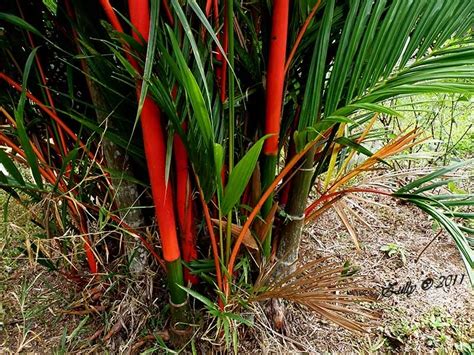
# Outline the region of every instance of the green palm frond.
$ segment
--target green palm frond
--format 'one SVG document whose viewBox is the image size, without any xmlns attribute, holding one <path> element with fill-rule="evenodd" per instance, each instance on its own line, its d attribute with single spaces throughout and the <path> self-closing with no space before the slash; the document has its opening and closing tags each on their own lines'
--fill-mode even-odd
<svg viewBox="0 0 474 355">
<path fill-rule="evenodd" d="M 439 223 L 453 239 L 461 255 L 471 282 L 474 286 L 474 250 L 468 238 L 470 228 L 463 223 L 473 218 L 472 213 L 464 212 L 461 208 L 474 206 L 474 195 L 469 193 L 463 194 L 433 194 L 428 192 L 432 190 L 449 184 L 453 180 L 444 178 L 445 175 L 462 167 L 471 166 L 474 161 L 473 159 L 439 169 L 427 175 L 421 177 L 402 187 L 394 193 L 394 196 L 413 204 L 432 217 L 435 222 Z"/>
<path fill-rule="evenodd" d="M 356 104 L 371 104 L 380 103 L 397 96 L 436 92 L 465 93 L 473 92 L 474 87 L 470 81 L 474 76 L 474 52 L 472 31 L 466 21 L 474 12 L 474 4 L 461 1 L 448 2 L 418 1 L 372 1 L 356 0 L 342 6 L 332 0 L 325 3 L 319 23 L 320 28 L 318 36 L 314 39 L 312 48 L 308 48 L 312 56 L 306 82 L 301 83 L 306 87 L 303 98 L 299 129 L 312 125 L 317 121 L 318 111 L 322 118 L 339 115 L 346 116 L 356 111 Z M 346 14 L 346 18 L 343 22 L 336 19 L 336 10 L 340 6 Z"/>
</svg>

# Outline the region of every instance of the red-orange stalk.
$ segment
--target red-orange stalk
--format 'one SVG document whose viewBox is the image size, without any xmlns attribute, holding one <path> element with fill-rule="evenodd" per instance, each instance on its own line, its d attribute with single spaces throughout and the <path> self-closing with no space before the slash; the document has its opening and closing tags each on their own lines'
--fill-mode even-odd
<svg viewBox="0 0 474 355">
<path fill-rule="evenodd" d="M 229 31 L 228 27 L 229 21 L 226 8 L 228 3 L 225 3 L 224 8 L 224 13 L 226 14 L 224 18 L 224 32 L 223 36 L 224 38 L 223 47 L 224 53 L 222 53 L 219 48 L 216 58 L 221 64 L 221 66 L 217 68 L 217 72 L 220 77 L 220 94 L 221 102 L 225 101 L 227 94 L 227 68 L 228 64 L 226 58 L 225 60 L 224 55 L 227 55 L 229 43 L 229 37 L 228 33 Z M 217 16 L 218 19 L 218 13 Z"/>
<path fill-rule="evenodd" d="M 280 121 L 283 98 L 283 92 L 285 77 L 285 65 L 288 25 L 289 0 L 275 0 L 273 6 L 272 25 L 266 88 L 266 109 L 265 134 L 273 135 L 265 141 L 264 148 L 264 154 L 269 155 L 276 156 L 278 152 L 278 136 L 280 132 Z"/>
<path fill-rule="evenodd" d="M 273 4 L 272 22 L 266 88 L 266 105 L 265 128 L 265 135 L 271 135 L 265 141 L 263 149 L 264 158 L 262 162 L 262 188 L 266 189 L 273 180 L 275 176 L 277 161 L 281 114 L 283 101 L 283 94 L 285 79 L 285 64 L 288 26 L 289 0 L 275 0 Z M 263 250 L 266 257 L 270 257 L 271 245 L 271 230 L 264 240 Z M 263 205 L 262 213 L 265 218 L 271 209 L 272 203 L 272 195 Z"/>
<path fill-rule="evenodd" d="M 179 305 L 186 301 L 186 293 L 178 286 L 183 285 L 183 277 L 180 252 L 177 234 L 171 185 L 167 184 L 165 173 L 166 169 L 166 144 L 165 134 L 161 122 L 161 113 L 158 107 L 150 97 L 146 96 L 141 113 L 141 121 L 146 159 L 155 209 L 155 213 L 160 234 L 164 258 L 167 264 L 168 278 L 172 304 Z M 129 0 L 130 21 L 146 42 L 148 40 L 150 23 L 149 4 L 148 0 Z M 141 40 L 135 31 L 133 35 L 136 40 Z"/>
<path fill-rule="evenodd" d="M 180 258 L 180 254 L 176 232 L 176 226 L 174 214 L 174 209 L 172 197 L 172 190 L 167 186 L 165 177 L 166 151 L 165 141 L 163 129 L 161 125 L 161 112 L 154 102 L 149 97 L 145 97 L 141 115 L 141 121 L 145 151 L 150 179 L 150 181 L 155 208 L 156 217 L 161 236 L 164 259 L 170 263 Z M 149 33 L 149 22 L 150 20 L 148 0 L 139 0 L 137 1 L 129 0 L 130 19 L 132 24 L 145 41 L 148 41 Z M 100 0 L 106 14 L 114 29 L 120 32 L 124 31 L 114 11 L 110 4 L 109 0 Z M 140 37 L 135 31 L 133 35 L 136 40 L 141 41 Z M 137 67 L 136 62 L 129 57 L 131 64 Z M 137 85 L 137 92 L 139 92 L 140 85 Z"/>
<path fill-rule="evenodd" d="M 161 114 L 158 108 L 148 96 L 145 100 L 141 114 L 141 121 L 143 133 L 143 138 L 151 187 L 155 208 L 155 212 L 161 237 L 164 259 L 169 262 L 177 260 L 180 256 L 176 228 L 171 185 L 166 184 L 165 170 L 166 162 L 166 149 L 164 133 L 160 123 Z"/>
<path fill-rule="evenodd" d="M 206 17 L 209 17 L 211 11 L 212 3 L 213 5 L 213 0 L 207 0 L 206 2 L 205 11 Z"/>
<path fill-rule="evenodd" d="M 197 258 L 196 239 L 196 231 L 194 225 L 194 218 L 193 207 L 192 190 L 190 178 L 188 157 L 186 149 L 179 135 L 175 133 L 174 140 L 175 166 L 176 170 L 176 201 L 178 216 L 178 222 L 181 234 L 181 242 L 183 258 L 184 262 L 189 262 Z M 193 285 L 198 283 L 198 278 L 190 273 L 188 269 L 184 269 L 184 279 L 186 283 L 190 281 Z M 183 129 L 186 130 L 186 125 L 183 123 Z"/>
</svg>

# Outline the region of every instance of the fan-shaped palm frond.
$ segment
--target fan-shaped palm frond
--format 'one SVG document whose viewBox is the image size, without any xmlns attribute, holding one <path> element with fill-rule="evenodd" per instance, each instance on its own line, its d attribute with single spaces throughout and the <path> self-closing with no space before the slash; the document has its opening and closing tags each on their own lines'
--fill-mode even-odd
<svg viewBox="0 0 474 355">
<path fill-rule="evenodd" d="M 331 321 L 353 332 L 366 332 L 370 326 L 367 320 L 372 319 L 377 319 L 377 316 L 366 307 L 356 304 L 366 302 L 373 302 L 374 298 L 367 295 L 369 290 L 359 285 L 361 280 L 354 276 L 354 270 L 346 264 L 342 265 L 338 262 L 331 262 L 329 257 L 323 257 L 307 263 L 284 277 L 276 278 L 271 269 L 261 275 L 255 286 L 255 294 L 251 296 L 251 300 L 260 301 L 270 299 L 282 299 L 303 305 Z"/>
</svg>

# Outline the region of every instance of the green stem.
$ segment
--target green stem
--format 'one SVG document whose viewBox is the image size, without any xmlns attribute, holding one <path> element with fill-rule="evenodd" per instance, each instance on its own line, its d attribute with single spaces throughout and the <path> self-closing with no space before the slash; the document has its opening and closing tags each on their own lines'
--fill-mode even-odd
<svg viewBox="0 0 474 355">
<path fill-rule="evenodd" d="M 278 161 L 277 156 L 271 155 L 264 155 L 262 166 L 262 191 L 265 191 L 268 187 L 273 181 L 275 177 L 277 161 Z M 270 256 L 271 252 L 272 229 L 270 228 L 265 238 L 263 245 L 263 250 L 264 256 L 268 258 Z M 266 218 L 272 207 L 273 201 L 273 194 L 271 194 L 262 207 L 262 214 L 263 218 Z"/>
<path fill-rule="evenodd" d="M 187 293 L 183 289 L 178 286 L 180 285 L 184 285 L 183 273 L 182 266 L 181 257 L 176 260 L 171 262 L 166 262 L 167 274 L 167 278 L 170 295 L 171 302 L 175 305 L 180 305 L 184 303 L 187 299 Z"/>
<path fill-rule="evenodd" d="M 223 233 L 222 220 L 222 214 L 220 208 L 219 210 L 219 246 L 220 256 L 221 260 L 225 260 L 224 247 Z M 227 240 L 226 243 L 227 244 Z M 227 247 L 227 245 L 225 246 Z M 220 207 L 220 204 L 219 205 Z M 227 231 L 226 232 L 227 234 Z"/>
<path fill-rule="evenodd" d="M 234 28 L 233 24 L 234 14 L 234 7 L 233 0 L 228 0 L 226 4 L 227 27 L 228 43 L 228 56 L 229 60 L 228 73 L 228 88 L 229 92 L 228 96 L 229 104 L 229 158 L 228 162 L 229 176 L 232 171 L 234 164 L 234 152 L 235 146 L 234 142 L 235 128 L 235 111 L 234 107 L 235 101 L 235 95 L 234 91 L 235 87 L 233 72 L 234 64 Z M 232 220 L 232 210 L 227 217 L 227 227 L 226 250 L 226 256 L 225 261 L 227 265 L 230 256 L 232 236 L 231 234 Z"/>
<path fill-rule="evenodd" d="M 234 62 L 234 32 L 233 19 L 234 17 L 233 0 L 228 0 L 227 5 L 227 21 L 228 43 L 228 57 L 229 61 L 228 72 L 228 84 L 229 116 L 229 174 L 232 170 L 234 165 L 234 140 L 235 118 L 235 110 L 234 106 L 235 102 L 235 83 L 233 74 Z"/>
<path fill-rule="evenodd" d="M 181 258 L 179 258 L 172 262 L 166 262 L 168 287 L 170 295 L 170 300 L 171 326 L 173 331 L 178 337 L 173 338 L 173 342 L 180 344 L 190 333 L 190 328 L 189 324 L 192 317 L 187 299 L 187 293 L 178 285 L 184 285 L 183 272 Z"/>
<path fill-rule="evenodd" d="M 291 272 L 298 257 L 299 248 L 304 222 L 304 214 L 308 197 L 312 184 L 312 179 L 314 172 L 314 159 L 316 148 L 314 145 L 305 155 L 305 161 L 301 168 L 295 175 L 292 181 L 290 192 L 290 196 L 285 211 L 289 219 L 282 226 L 280 234 L 280 241 L 277 254 L 278 258 L 281 263 L 277 270 L 277 276 L 283 276 Z"/>
</svg>

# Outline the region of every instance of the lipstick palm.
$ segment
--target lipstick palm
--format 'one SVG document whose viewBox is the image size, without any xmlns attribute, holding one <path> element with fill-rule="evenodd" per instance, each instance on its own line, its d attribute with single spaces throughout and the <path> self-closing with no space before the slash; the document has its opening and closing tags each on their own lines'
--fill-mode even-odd
<svg viewBox="0 0 474 355">
<path fill-rule="evenodd" d="M 51 111 L 44 105 L 49 96 L 40 75 L 34 86 L 31 81 L 18 83 L 22 67 L 12 60 L 0 78 L 12 86 L 1 99 L 8 103 L 2 115 L 17 107 L 17 120 L 3 119 L 8 129 L 0 135 L 0 142 L 14 150 L 0 156 L 11 175 L 0 183 L 12 196 L 29 188 L 12 161 L 29 165 L 38 189 L 43 191 L 43 182 L 58 196 L 75 196 L 68 211 L 85 241 L 87 258 L 93 272 L 96 258 L 102 261 L 99 241 L 88 242 L 83 213 L 74 209 L 79 199 L 89 218 L 100 219 L 105 208 L 116 226 L 121 207 L 108 198 L 115 187 L 112 165 L 100 159 L 94 170 L 85 172 L 88 182 L 103 170 L 101 185 L 94 190 L 92 184 L 76 196 L 71 181 L 77 181 L 71 161 L 80 165 L 93 158 L 104 136 L 126 152 L 139 179 L 151 188 L 154 215 L 167 274 L 172 305 L 186 304 L 186 292 L 208 303 L 208 299 L 185 287 L 187 281 L 209 286 L 202 292 L 215 296 L 218 307 L 210 307 L 215 314 L 226 317 L 225 306 L 232 306 L 242 285 L 235 280 L 245 280 L 249 289 L 252 283 L 243 267 L 247 254 L 252 256 L 251 270 L 263 270 L 276 261 L 270 291 L 254 299 L 284 296 L 302 303 L 309 297 L 291 297 L 293 291 L 276 280 L 294 271 L 303 228 L 333 206 L 344 220 L 341 198 L 354 193 L 377 193 L 407 200 L 430 214 L 453 236 L 471 276 L 474 258 L 466 225 L 454 222 L 473 217 L 468 213 L 451 209 L 473 204 L 472 198 L 437 198 L 427 194 L 427 186 L 440 187 L 444 181 L 434 181 L 458 165 L 434 174 L 399 189 L 385 190 L 354 184 L 357 177 L 401 152 L 423 142 L 423 132 L 418 128 L 396 134 L 380 149 L 371 152 L 363 144 L 377 134 L 378 115 L 400 115 L 386 104 L 394 98 L 441 92 L 467 95 L 473 92 L 474 54 L 472 23 L 474 4 L 465 1 L 327 0 L 255 2 L 241 4 L 231 1 L 110 1 L 105 0 L 93 5 L 98 12 L 102 8 L 104 21 L 88 18 L 83 2 L 73 1 L 58 4 L 58 29 L 62 15 L 79 35 L 70 43 L 65 36 L 56 42 L 17 16 L 5 13 L 0 15 L 11 27 L 29 33 L 58 51 L 69 68 L 66 77 L 67 99 L 78 100 L 73 88 L 86 89 L 77 81 L 94 82 L 95 89 L 108 104 L 114 124 L 106 129 L 88 117 L 97 102 L 92 92 L 81 103 L 82 113 L 60 100 Z M 44 113 L 40 117 L 45 133 L 38 134 L 32 127 L 37 114 L 33 105 L 23 117 L 21 113 L 26 88 L 37 92 L 28 96 Z M 311 298 L 309 306 L 350 329 L 361 329 L 333 312 L 334 304 L 321 305 Z M 138 236 L 157 259 L 161 259 L 144 234 L 126 227 L 129 235 Z M 312 294 L 309 281 L 296 275 L 305 295 Z M 336 283 L 340 270 L 334 268 L 327 282 Z M 76 60 L 87 60 L 88 70 L 82 70 Z M 95 196 L 102 204 L 87 210 Z M 84 152 L 80 158 L 71 154 L 74 149 Z M 20 60 L 32 68 L 33 58 Z M 356 155 L 365 156 L 365 160 L 354 163 Z M 61 48 L 74 48 L 74 56 Z M 342 296 L 334 301 L 358 299 Z M 5 46 L 5 58 L 12 58 Z M 139 207 L 147 202 L 137 199 Z M 57 172 L 68 169 L 68 175 Z"/>
</svg>

